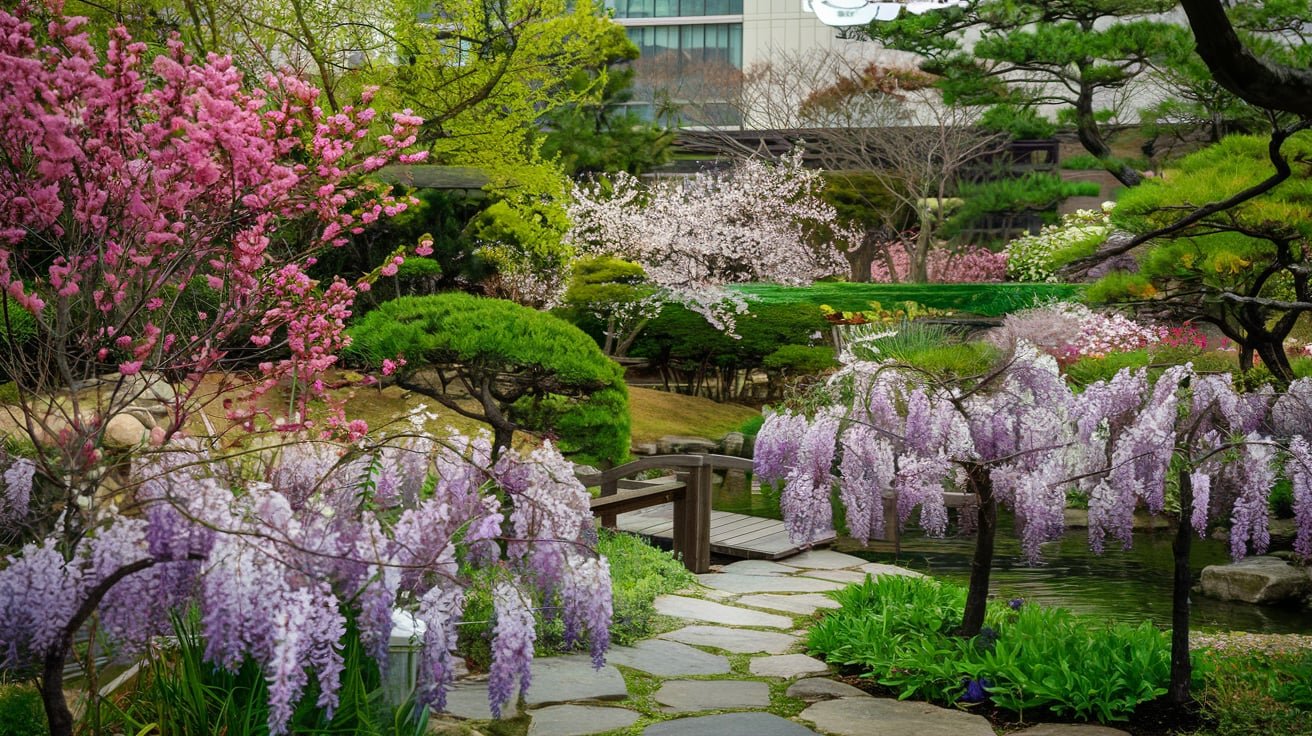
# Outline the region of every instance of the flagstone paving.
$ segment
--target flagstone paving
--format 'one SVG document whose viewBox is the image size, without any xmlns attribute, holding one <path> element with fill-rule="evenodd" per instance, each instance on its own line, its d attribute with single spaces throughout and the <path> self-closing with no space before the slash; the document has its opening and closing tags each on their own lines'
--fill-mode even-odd
<svg viewBox="0 0 1312 736">
<path fill-rule="evenodd" d="M 712 647 L 735 653 L 759 653 L 782 654 L 796 648 L 800 642 L 797 636 L 772 632 L 714 626 L 695 625 L 663 634 L 659 638 L 666 639 L 691 645 Z"/>
<path fill-rule="evenodd" d="M 584 736 L 591 734 L 665 736 L 994 736 L 985 718 L 958 710 L 871 696 L 854 687 L 818 675 L 828 672 L 826 663 L 803 654 L 808 618 L 818 610 L 838 607 L 836 602 L 821 593 L 873 575 L 914 575 L 918 573 L 828 550 L 812 550 L 778 562 L 742 561 L 698 577 L 700 586 L 655 599 L 657 613 L 682 620 L 682 626 L 629 646 L 612 647 L 603 668 L 595 671 L 588 656 L 579 654 L 534 660 L 531 685 L 519 706 L 507 705 L 505 716 L 527 711 L 527 736 Z M 486 677 L 462 678 L 448 697 L 449 714 L 474 721 L 489 719 Z M 1015 736 L 1129 736 L 1122 732 L 1098 726 L 1037 726 Z"/>
</svg>

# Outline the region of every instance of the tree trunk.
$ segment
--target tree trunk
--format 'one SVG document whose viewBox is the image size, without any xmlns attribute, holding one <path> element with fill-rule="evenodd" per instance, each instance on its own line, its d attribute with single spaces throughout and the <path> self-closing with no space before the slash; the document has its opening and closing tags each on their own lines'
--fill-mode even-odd
<svg viewBox="0 0 1312 736">
<path fill-rule="evenodd" d="M 60 648 L 48 653 L 43 662 L 43 669 L 40 687 L 40 693 L 45 710 L 51 736 L 72 736 L 74 723 L 72 714 L 68 706 L 63 690 L 63 675 L 67 649 Z"/>
<path fill-rule="evenodd" d="M 1280 389 L 1286 388 L 1294 379 L 1292 367 L 1284 350 L 1283 342 L 1278 340 L 1258 340 L 1253 346 L 1259 356 L 1275 378 Z"/>
<path fill-rule="evenodd" d="M 1183 469 L 1179 472 L 1180 508 L 1178 523 L 1173 545 L 1174 571 L 1172 618 L 1171 670 L 1168 691 L 1168 701 L 1175 706 L 1184 706 L 1189 702 L 1192 673 L 1189 645 L 1191 574 L 1189 565 L 1193 531 L 1191 524 L 1193 504 L 1193 497 L 1190 474 Z"/>
<path fill-rule="evenodd" d="M 917 235 L 913 253 L 910 254 L 907 279 L 910 283 L 925 283 L 929 281 L 927 264 L 932 237 L 932 229 L 931 219 L 927 211 L 922 211 L 920 229 Z"/>
<path fill-rule="evenodd" d="M 997 523 L 997 503 L 994 497 L 987 471 L 979 466 L 974 466 L 969 471 L 970 483 L 978 497 L 978 509 L 975 552 L 972 558 L 968 592 L 959 634 L 964 637 L 973 637 L 980 633 L 985 618 Z"/>
<path fill-rule="evenodd" d="M 1125 186 L 1133 187 L 1141 183 L 1143 179 L 1140 173 L 1123 162 L 1116 160 L 1097 123 L 1093 101 L 1092 90 L 1083 85 L 1076 101 L 1075 108 L 1078 138 L 1086 150 L 1104 163 L 1106 170 Z"/>
</svg>

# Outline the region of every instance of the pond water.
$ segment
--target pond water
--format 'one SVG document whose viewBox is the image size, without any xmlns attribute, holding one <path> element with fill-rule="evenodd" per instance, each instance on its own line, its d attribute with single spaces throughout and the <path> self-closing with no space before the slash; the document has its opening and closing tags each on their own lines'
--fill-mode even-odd
<svg viewBox="0 0 1312 736">
<path fill-rule="evenodd" d="M 1171 532 L 1137 532 L 1131 550 L 1123 551 L 1114 542 L 1101 557 L 1089 551 L 1086 530 L 1070 530 L 1062 540 L 1044 546 L 1044 565 L 1025 567 L 1009 514 L 1001 514 L 990 591 L 1003 598 L 1020 597 L 1030 601 L 1059 606 L 1101 618 L 1135 624 L 1147 619 L 1162 627 L 1170 626 L 1172 579 Z M 842 537 L 834 548 L 873 561 L 892 563 L 966 585 L 974 542 L 973 536 L 929 539 L 913 528 L 904 535 L 900 555 L 895 555 L 893 544 L 876 542 L 864 548 L 854 540 Z M 1312 613 L 1297 607 L 1262 606 L 1216 600 L 1197 594 L 1192 597 L 1192 627 L 1197 630 L 1231 630 L 1264 633 L 1312 633 Z M 1228 563 L 1228 545 L 1223 541 L 1195 539 L 1191 557 L 1195 583 L 1205 565 Z M 776 515 L 760 494 L 717 494 L 716 509 L 761 515 Z"/>
</svg>

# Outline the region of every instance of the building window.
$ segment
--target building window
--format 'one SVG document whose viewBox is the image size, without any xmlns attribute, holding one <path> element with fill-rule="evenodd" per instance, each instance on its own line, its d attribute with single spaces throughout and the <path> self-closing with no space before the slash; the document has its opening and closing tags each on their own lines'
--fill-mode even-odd
<svg viewBox="0 0 1312 736">
<path fill-rule="evenodd" d="M 712 24 L 669 26 L 649 26 L 631 27 L 627 29 L 628 36 L 639 49 L 641 57 L 652 60 L 659 58 L 664 64 L 677 66 L 680 70 L 701 68 L 709 64 L 730 66 L 741 70 L 743 56 L 742 25 L 734 23 Z"/>
<path fill-rule="evenodd" d="M 743 0 L 608 0 L 606 4 L 614 9 L 616 19 L 635 18 L 658 18 L 733 15 L 741 15 L 743 11 Z"/>
</svg>

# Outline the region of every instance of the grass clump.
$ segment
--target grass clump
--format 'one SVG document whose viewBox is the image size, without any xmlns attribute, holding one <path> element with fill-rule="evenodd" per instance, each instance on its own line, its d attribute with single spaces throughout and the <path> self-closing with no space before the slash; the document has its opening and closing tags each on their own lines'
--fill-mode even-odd
<svg viewBox="0 0 1312 736">
<path fill-rule="evenodd" d="M 27 683 L 0 683 L 0 736 L 44 736 L 49 733 L 45 714 L 40 696 L 35 686 Z"/>
<path fill-rule="evenodd" d="M 1024 715 L 1044 711 L 1080 720 L 1115 721 L 1128 719 L 1136 707 L 1165 694 L 1169 678 L 1170 637 L 1146 622 L 1139 626 L 1109 625 L 1062 610 L 1017 602 L 991 604 L 981 635 L 968 639 L 952 635 L 960 621 L 966 594 L 964 587 L 923 579 L 884 576 L 831 594 L 842 606 L 826 615 L 810 632 L 807 646 L 833 664 L 849 667 L 903 698 L 923 699 L 951 705 L 991 702 L 995 707 Z"/>
<path fill-rule="evenodd" d="M 1312 651 L 1273 653 L 1249 652 L 1208 652 L 1202 658 L 1203 687 L 1196 693 L 1205 715 L 1211 722 L 1213 736 L 1265 736 L 1269 734 L 1286 734 L 1290 736 L 1312 736 Z"/>
</svg>

